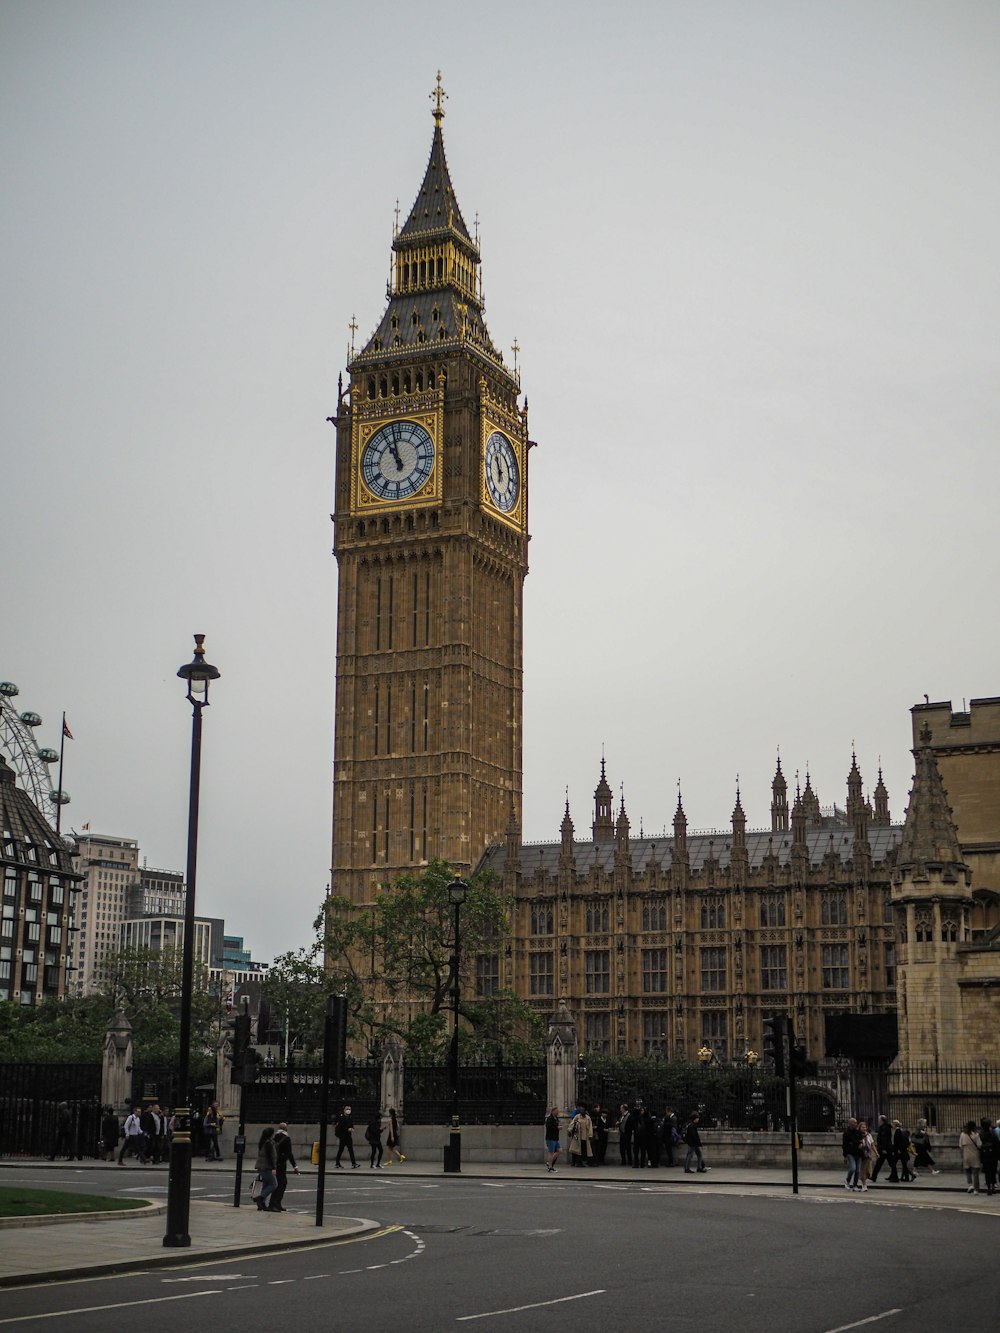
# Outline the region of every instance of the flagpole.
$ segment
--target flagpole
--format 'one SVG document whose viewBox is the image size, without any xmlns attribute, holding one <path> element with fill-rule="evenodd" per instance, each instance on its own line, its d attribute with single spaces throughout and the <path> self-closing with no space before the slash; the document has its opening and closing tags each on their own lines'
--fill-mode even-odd
<svg viewBox="0 0 1000 1333">
<path fill-rule="evenodd" d="M 60 739 L 59 769 L 58 776 L 56 810 L 56 829 L 57 837 L 60 837 L 61 822 L 64 749 L 66 734 L 66 715 L 64 710 L 62 716 L 62 723 Z"/>
</svg>

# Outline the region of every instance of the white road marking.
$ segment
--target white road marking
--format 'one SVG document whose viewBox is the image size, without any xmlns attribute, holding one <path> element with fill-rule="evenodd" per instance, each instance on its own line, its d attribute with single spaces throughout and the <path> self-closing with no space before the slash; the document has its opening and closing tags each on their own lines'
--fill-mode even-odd
<svg viewBox="0 0 1000 1333">
<path fill-rule="evenodd" d="M 177 1277 L 165 1278 L 161 1280 L 165 1283 L 218 1281 L 232 1281 L 247 1278 L 255 1278 L 255 1275 L 247 1275 L 236 1273 L 219 1274 Z"/>
<path fill-rule="evenodd" d="M 457 1317 L 457 1322 L 462 1322 L 520 1312 L 530 1309 L 544 1307 L 590 1297 L 605 1293 L 606 1289 L 598 1289 L 570 1296 L 499 1310 Z M 835 1329 L 829 1333 L 838 1333 Z"/>
<path fill-rule="evenodd" d="M 309 1275 L 305 1276 L 302 1280 L 317 1280 L 330 1277 L 331 1274 L 322 1273 L 322 1274 Z"/>
<path fill-rule="evenodd" d="M 206 1291 L 187 1293 L 183 1293 L 162 1297 L 88 1307 L 54 1311 L 5 1319 L 0 1319 L 0 1325 L 54 1318 L 62 1318 L 72 1315 L 135 1307 L 203 1296 L 221 1294 L 220 1289 L 211 1289 Z"/>
<path fill-rule="evenodd" d="M 267 1285 L 281 1285 L 288 1284 L 295 1281 L 294 1279 L 281 1279 L 277 1280 L 270 1280 Z"/>
<path fill-rule="evenodd" d="M 256 1283 L 249 1283 L 230 1287 L 225 1289 L 230 1291 L 255 1288 L 260 1284 Z"/>
<path fill-rule="evenodd" d="M 848 1324 L 826 1331 L 826 1333 L 844 1333 L 849 1330 L 873 1323 L 902 1312 L 902 1308 L 894 1308 L 879 1314 Z"/>
</svg>

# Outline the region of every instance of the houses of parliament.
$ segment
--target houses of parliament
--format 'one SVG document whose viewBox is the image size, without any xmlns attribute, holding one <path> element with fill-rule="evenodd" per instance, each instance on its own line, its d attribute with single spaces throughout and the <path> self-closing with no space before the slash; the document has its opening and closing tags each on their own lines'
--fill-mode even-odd
<svg viewBox="0 0 1000 1333">
<path fill-rule="evenodd" d="M 588 828 L 576 829 L 567 803 L 557 839 L 522 846 L 522 605 L 528 558 L 530 436 L 519 376 L 493 344 L 485 321 L 478 238 L 465 223 L 446 161 L 443 132 L 445 94 L 439 78 L 431 98 L 434 123 L 429 158 L 412 209 L 394 234 L 386 308 L 366 344 L 352 353 L 336 411 L 335 555 L 339 564 L 331 891 L 363 908 L 396 877 L 440 857 L 464 875 L 482 867 L 496 872 L 512 900 L 512 934 L 500 952 L 473 960 L 478 995 L 509 988 L 548 1015 L 565 996 L 585 1050 L 692 1058 L 706 1045 L 723 1060 L 761 1049 L 763 1017 L 788 1011 L 811 1059 L 831 1052 L 831 1031 L 852 1032 L 843 1053 L 903 1059 L 971 1059 L 985 1032 L 995 1041 L 1000 983 L 1000 698 L 974 700 L 967 712 L 929 701 L 912 708 L 916 771 L 904 820 L 894 823 L 881 773 L 869 798 L 852 755 L 843 804 L 823 808 L 809 780 L 791 792 L 779 761 L 771 782 L 771 828 L 749 831 L 738 791 L 724 829 L 692 833 L 679 795 L 671 837 L 633 837 L 623 800 L 616 806 L 602 760 Z M 892 1051 L 881 1048 L 893 1014 L 899 1019 Z"/>
</svg>

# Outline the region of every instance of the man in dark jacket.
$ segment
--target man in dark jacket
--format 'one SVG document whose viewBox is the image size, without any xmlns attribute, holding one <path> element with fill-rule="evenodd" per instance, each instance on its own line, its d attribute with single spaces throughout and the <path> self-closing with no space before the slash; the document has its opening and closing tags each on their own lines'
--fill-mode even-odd
<svg viewBox="0 0 1000 1333">
<path fill-rule="evenodd" d="M 269 1211 L 285 1211 L 282 1202 L 287 1185 L 287 1173 L 289 1165 L 295 1174 L 299 1174 L 286 1121 L 277 1125 L 273 1141 L 276 1155 L 276 1171 L 277 1187 L 271 1197 Z"/>
<path fill-rule="evenodd" d="M 665 1160 L 664 1164 L 668 1167 L 672 1167 L 676 1165 L 674 1157 L 674 1144 L 679 1140 L 677 1116 L 673 1108 L 668 1106 L 665 1110 L 661 1128 L 661 1136 Z"/>
<path fill-rule="evenodd" d="M 608 1115 L 599 1105 L 595 1105 L 591 1116 L 594 1130 L 595 1150 L 594 1165 L 600 1166 L 604 1165 L 609 1134 Z"/>
<path fill-rule="evenodd" d="M 861 1190 L 860 1176 L 861 1136 L 857 1119 L 851 1116 L 848 1121 L 842 1136 L 842 1150 L 847 1170 L 845 1181 L 845 1188 L 852 1190 Z"/>
<path fill-rule="evenodd" d="M 877 1153 L 877 1158 L 872 1171 L 869 1184 L 875 1184 L 879 1171 L 884 1163 L 888 1160 L 890 1168 L 889 1183 L 898 1183 L 896 1158 L 893 1146 L 893 1131 L 887 1117 L 883 1114 L 878 1116 L 878 1123 L 875 1134 Z"/>
<path fill-rule="evenodd" d="M 334 1126 L 334 1130 L 339 1145 L 335 1160 L 335 1167 L 342 1169 L 341 1158 L 346 1148 L 350 1156 L 352 1168 L 356 1168 L 360 1165 L 356 1161 L 353 1144 L 353 1133 L 354 1125 L 351 1105 L 345 1105 Z"/>
<path fill-rule="evenodd" d="M 619 1130 L 619 1144 L 621 1165 L 632 1165 L 632 1152 L 635 1127 L 635 1116 L 626 1103 L 621 1103 L 618 1126 Z"/>
<path fill-rule="evenodd" d="M 686 1173 L 692 1173 L 691 1162 L 693 1157 L 697 1157 L 697 1172 L 704 1172 L 710 1169 L 706 1167 L 702 1156 L 700 1135 L 698 1127 L 700 1116 L 693 1112 L 683 1134 L 683 1139 L 687 1146 L 687 1150 L 684 1169 Z"/>
<path fill-rule="evenodd" d="M 893 1120 L 893 1150 L 895 1155 L 896 1163 L 902 1182 L 909 1182 L 916 1178 L 917 1173 L 913 1171 L 910 1162 L 910 1137 L 908 1129 L 902 1126 L 900 1120 Z"/>
</svg>

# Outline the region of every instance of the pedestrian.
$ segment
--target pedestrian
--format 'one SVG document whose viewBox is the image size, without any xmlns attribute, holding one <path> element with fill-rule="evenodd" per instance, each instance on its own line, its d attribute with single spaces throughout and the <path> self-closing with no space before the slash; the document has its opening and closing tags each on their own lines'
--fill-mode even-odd
<svg viewBox="0 0 1000 1333">
<path fill-rule="evenodd" d="M 866 1121 L 859 1121 L 860 1153 L 860 1175 L 862 1191 L 866 1191 L 868 1187 L 874 1158 L 877 1154 L 874 1138 L 869 1129 Z"/>
<path fill-rule="evenodd" d="M 546 1168 L 549 1173 L 555 1173 L 555 1165 L 561 1151 L 560 1134 L 560 1120 L 558 1107 L 553 1106 L 545 1122 L 544 1132 L 546 1153 Z"/>
<path fill-rule="evenodd" d="M 842 1135 L 842 1151 L 847 1170 L 845 1182 L 845 1188 L 852 1191 L 860 1189 L 860 1158 L 861 1142 L 857 1118 L 850 1117 Z"/>
<path fill-rule="evenodd" d="M 581 1104 L 577 1108 L 569 1124 L 568 1135 L 572 1166 L 585 1167 L 592 1165 L 593 1151 L 593 1125 L 586 1107 Z"/>
<path fill-rule="evenodd" d="M 901 1182 L 907 1183 L 917 1178 L 917 1174 L 912 1168 L 911 1162 L 916 1150 L 911 1153 L 911 1142 L 908 1128 L 904 1127 L 898 1119 L 892 1121 L 893 1127 L 893 1149 L 896 1156 Z"/>
<path fill-rule="evenodd" d="M 140 1106 L 134 1106 L 124 1124 L 124 1136 L 118 1158 L 118 1165 L 124 1165 L 123 1159 L 126 1154 L 136 1157 L 142 1165 L 147 1164 L 145 1137 L 141 1125 L 141 1110 Z"/>
<path fill-rule="evenodd" d="M 674 1156 L 674 1148 L 680 1139 L 677 1116 L 672 1106 L 666 1106 L 661 1128 L 661 1134 L 663 1153 L 665 1158 L 664 1165 L 673 1168 L 676 1164 Z"/>
<path fill-rule="evenodd" d="M 276 1187 L 270 1199 L 269 1211 L 274 1212 L 288 1211 L 283 1206 L 283 1199 L 287 1185 L 287 1173 L 289 1165 L 297 1176 L 299 1172 L 293 1151 L 291 1140 L 286 1122 L 280 1122 L 276 1127 L 273 1140 L 275 1152 L 275 1165 Z"/>
<path fill-rule="evenodd" d="M 103 1158 L 106 1162 L 113 1161 L 121 1135 L 121 1128 L 118 1117 L 111 1108 L 106 1108 L 101 1121 L 101 1146 Z"/>
<path fill-rule="evenodd" d="M 56 1121 L 55 1136 L 52 1151 L 49 1155 L 49 1160 L 54 1161 L 57 1156 L 65 1150 L 68 1160 L 73 1160 L 73 1118 L 67 1101 L 58 1103 Z"/>
<path fill-rule="evenodd" d="M 991 1196 L 995 1194 L 998 1170 L 998 1160 L 1000 1160 L 1000 1141 L 997 1137 L 994 1124 L 988 1117 L 982 1117 L 979 1128 L 980 1154 L 987 1194 Z"/>
<path fill-rule="evenodd" d="M 222 1161 L 219 1138 L 224 1121 L 218 1101 L 213 1101 L 206 1112 L 203 1121 L 203 1127 L 206 1143 L 205 1161 Z"/>
<path fill-rule="evenodd" d="M 911 1141 L 915 1147 L 916 1151 L 913 1166 L 928 1169 L 934 1174 L 941 1174 L 935 1165 L 934 1159 L 931 1153 L 932 1142 L 926 1119 L 922 1118 L 916 1122 L 916 1127 L 911 1137 Z"/>
<path fill-rule="evenodd" d="M 893 1150 L 893 1130 L 886 1115 L 879 1114 L 875 1136 L 877 1155 L 871 1175 L 870 1184 L 876 1184 L 879 1171 L 884 1163 L 888 1160 L 890 1167 L 889 1183 L 898 1183 L 895 1154 Z"/>
<path fill-rule="evenodd" d="M 382 1136 L 382 1122 L 381 1113 L 376 1110 L 365 1131 L 365 1137 L 370 1146 L 370 1169 L 381 1169 L 381 1161 L 383 1152 L 381 1134 Z"/>
<path fill-rule="evenodd" d="M 388 1108 L 388 1129 L 386 1141 L 387 1165 L 391 1165 L 394 1153 L 399 1163 L 405 1162 L 406 1158 L 401 1149 L 400 1133 L 396 1110 L 393 1106 Z"/>
<path fill-rule="evenodd" d="M 353 1135 L 354 1125 L 351 1105 L 345 1104 L 334 1126 L 334 1132 L 338 1140 L 338 1150 L 335 1160 L 336 1169 L 342 1169 L 341 1159 L 346 1147 L 350 1157 L 352 1168 L 357 1168 L 359 1165 L 356 1159 L 353 1144 Z"/>
<path fill-rule="evenodd" d="M 609 1126 L 607 1113 L 601 1108 L 599 1104 L 595 1104 L 591 1117 L 594 1131 L 594 1166 L 604 1166 L 609 1134 Z"/>
<path fill-rule="evenodd" d="M 710 1169 L 704 1164 L 699 1128 L 700 1115 L 696 1112 L 692 1112 L 683 1134 L 683 1140 L 687 1146 L 684 1169 L 685 1173 L 692 1173 L 691 1162 L 695 1157 L 698 1161 L 697 1173 L 702 1173 Z"/>
<path fill-rule="evenodd" d="M 647 1108 L 640 1103 L 632 1114 L 635 1116 L 632 1152 L 632 1163 L 634 1168 L 643 1169 L 647 1165 L 649 1152 L 649 1113 Z"/>
<path fill-rule="evenodd" d="M 277 1188 L 277 1155 L 274 1141 L 275 1131 L 273 1126 L 267 1126 L 261 1133 L 255 1167 L 262 1187 L 256 1202 L 258 1211 L 269 1211 L 269 1200 Z"/>
<path fill-rule="evenodd" d="M 980 1194 L 980 1175 L 982 1163 L 981 1152 L 981 1142 L 975 1121 L 969 1120 L 959 1137 L 959 1146 L 967 1181 L 967 1193 Z"/>
<path fill-rule="evenodd" d="M 621 1164 L 626 1166 L 632 1164 L 635 1123 L 635 1116 L 626 1103 L 621 1103 L 620 1108 L 618 1125 L 619 1133 L 619 1147 Z"/>
</svg>

